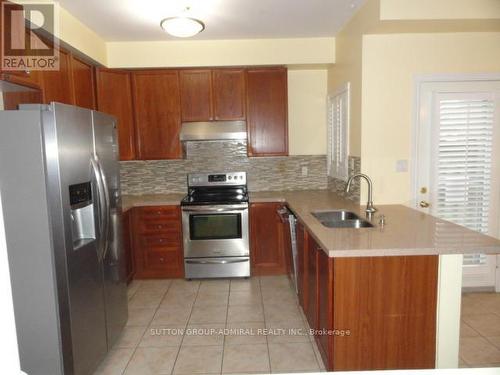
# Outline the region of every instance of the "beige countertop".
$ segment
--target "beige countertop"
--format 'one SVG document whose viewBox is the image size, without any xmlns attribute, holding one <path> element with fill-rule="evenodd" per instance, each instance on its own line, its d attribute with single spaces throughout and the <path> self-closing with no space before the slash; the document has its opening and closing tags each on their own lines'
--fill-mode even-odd
<svg viewBox="0 0 500 375">
<path fill-rule="evenodd" d="M 122 208 L 124 212 L 133 207 L 165 205 L 180 205 L 181 201 L 186 194 L 182 193 L 173 193 L 169 194 L 156 194 L 134 195 L 122 195 Z"/>
<path fill-rule="evenodd" d="M 310 213 L 317 210 L 334 210 L 343 209 L 357 213 L 360 217 L 364 217 L 364 207 L 342 198 L 332 192 L 324 190 L 313 191 L 293 191 L 259 192 L 250 193 L 250 202 L 285 202 L 309 231 L 327 254 L 331 257 L 397 256 L 412 255 L 428 255 L 482 253 L 493 254 L 500 253 L 500 241 L 426 214 L 402 205 L 384 205 L 376 206 L 379 210 L 373 217 L 372 222 L 376 227 L 355 229 L 347 228 L 326 228 Z M 132 207 L 152 205 L 168 205 L 179 204 L 184 194 L 158 194 L 159 195 L 123 196 L 123 203 L 124 209 Z M 386 223 L 382 228 L 378 223 L 380 214 L 385 215 Z"/>
</svg>

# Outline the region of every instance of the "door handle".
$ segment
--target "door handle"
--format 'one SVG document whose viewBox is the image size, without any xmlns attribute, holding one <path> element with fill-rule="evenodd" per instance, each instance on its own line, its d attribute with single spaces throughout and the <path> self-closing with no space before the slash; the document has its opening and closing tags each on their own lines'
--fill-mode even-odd
<svg viewBox="0 0 500 375">
<path fill-rule="evenodd" d="M 250 260 L 248 259 L 238 259 L 234 260 L 186 260 L 186 263 L 191 264 L 210 264 L 214 265 L 219 264 L 227 264 L 240 263 L 247 262 Z"/>
<path fill-rule="evenodd" d="M 189 207 L 191 208 L 184 207 L 183 206 L 182 211 L 187 212 L 216 212 L 223 212 L 240 211 L 244 211 L 248 209 L 248 207 L 237 207 L 217 208 L 203 207 L 197 208 Z"/>
<path fill-rule="evenodd" d="M 102 258 L 103 259 L 106 257 L 109 244 L 110 217 L 111 213 L 110 200 L 109 192 L 108 188 L 107 179 L 102 167 L 102 165 L 96 157 L 96 160 L 101 178 L 102 183 L 102 187 L 104 195 L 105 205 L 106 210 L 105 213 L 105 224 L 103 232 L 104 232 L 104 238 L 103 240 L 104 246 Z"/>
<path fill-rule="evenodd" d="M 430 203 L 426 201 L 420 201 L 419 206 L 422 208 L 426 208 L 430 207 Z"/>
<path fill-rule="evenodd" d="M 98 246 L 98 257 L 102 260 L 105 249 L 104 236 L 104 228 L 106 225 L 106 218 L 107 204 L 106 199 L 104 193 L 103 185 L 101 177 L 101 174 L 99 170 L 99 166 L 94 158 L 91 158 L 90 160 L 95 180 L 96 180 L 98 200 L 99 220 L 99 230 L 100 236 Z"/>
</svg>

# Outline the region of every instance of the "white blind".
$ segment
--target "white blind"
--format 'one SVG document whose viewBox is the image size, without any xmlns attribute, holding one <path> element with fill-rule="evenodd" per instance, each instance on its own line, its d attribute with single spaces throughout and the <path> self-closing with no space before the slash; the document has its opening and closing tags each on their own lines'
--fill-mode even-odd
<svg viewBox="0 0 500 375">
<path fill-rule="evenodd" d="M 349 121 L 349 84 L 337 93 L 328 97 L 328 156 L 327 160 L 328 164 L 328 172 L 329 176 L 344 180 L 348 179 L 348 145 L 349 141 L 348 137 Z"/>
<path fill-rule="evenodd" d="M 436 213 L 439 217 L 464 226 L 470 229 L 484 233 L 488 232 L 491 196 L 494 102 L 490 95 L 484 94 L 442 94 L 438 96 L 439 116 L 439 134 L 436 184 L 437 198 Z M 482 254 L 464 256 L 464 265 L 480 265 L 486 263 L 486 256 Z"/>
</svg>

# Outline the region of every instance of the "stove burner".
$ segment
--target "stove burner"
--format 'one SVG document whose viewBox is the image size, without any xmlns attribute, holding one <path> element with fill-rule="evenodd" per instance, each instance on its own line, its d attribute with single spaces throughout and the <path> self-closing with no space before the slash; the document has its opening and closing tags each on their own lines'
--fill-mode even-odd
<svg viewBox="0 0 500 375">
<path fill-rule="evenodd" d="M 188 195 L 182 200 L 181 205 L 185 205 L 236 204 L 248 202 L 248 193 L 246 183 L 246 172 L 239 172 L 235 173 L 199 174 L 188 174 Z"/>
</svg>

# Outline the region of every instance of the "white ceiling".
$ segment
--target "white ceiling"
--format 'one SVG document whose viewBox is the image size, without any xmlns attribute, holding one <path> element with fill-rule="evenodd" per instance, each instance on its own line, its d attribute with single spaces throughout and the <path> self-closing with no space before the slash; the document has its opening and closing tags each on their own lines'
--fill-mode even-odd
<svg viewBox="0 0 500 375">
<path fill-rule="evenodd" d="M 188 5 L 190 9 L 185 15 L 203 20 L 207 28 L 200 34 L 191 39 L 205 40 L 228 39 L 319 37 L 334 36 L 362 4 L 366 0 L 59 0 L 60 5 L 97 33 L 107 41 L 140 41 L 177 39 L 167 35 L 158 27 L 163 18 L 179 15 Z"/>
</svg>

